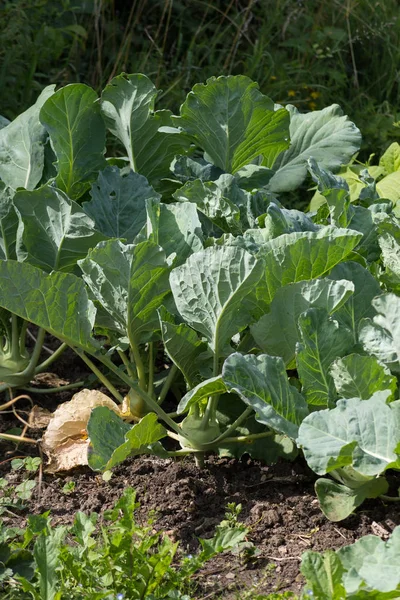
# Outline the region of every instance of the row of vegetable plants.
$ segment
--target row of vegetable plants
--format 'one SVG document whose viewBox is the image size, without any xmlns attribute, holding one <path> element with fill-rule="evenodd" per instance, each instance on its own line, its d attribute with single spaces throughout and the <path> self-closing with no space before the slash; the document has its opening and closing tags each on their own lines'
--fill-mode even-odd
<svg viewBox="0 0 400 600">
<path fill-rule="evenodd" d="M 244 454 L 269 462 L 302 454 L 318 476 L 316 491 L 323 512 L 330 520 L 343 520 L 368 497 L 399 501 L 400 495 L 390 495 L 386 472 L 400 469 L 400 405 L 397 382 L 400 365 L 399 335 L 400 227 L 396 204 L 400 193 L 400 145 L 392 144 L 374 167 L 351 162 L 361 143 L 361 132 L 335 105 L 307 114 L 277 104 L 259 92 L 257 84 L 243 76 L 218 77 L 194 86 L 176 117 L 166 110 L 155 110 L 157 90 L 145 75 L 121 75 L 111 80 L 99 98 L 92 89 L 82 84 L 46 88 L 32 107 L 0 130 L 0 317 L 2 340 L 0 363 L 1 391 L 29 388 L 30 381 L 70 345 L 111 394 L 79 392 L 50 425 L 42 441 L 53 471 L 82 461 L 95 470 L 108 471 L 128 457 L 148 453 L 163 457 L 191 454 L 201 468 L 209 451 L 238 458 Z M 284 192 L 299 189 L 309 173 L 317 186 L 309 212 L 283 208 Z M 61 341 L 51 359 L 39 362 L 46 331 Z M 26 332 L 31 323 L 38 327 L 34 351 L 27 351 Z"/>
</svg>

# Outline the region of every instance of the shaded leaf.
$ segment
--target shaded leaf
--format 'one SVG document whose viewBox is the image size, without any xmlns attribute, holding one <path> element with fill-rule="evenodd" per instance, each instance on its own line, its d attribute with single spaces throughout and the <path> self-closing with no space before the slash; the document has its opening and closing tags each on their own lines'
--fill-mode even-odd
<svg viewBox="0 0 400 600">
<path fill-rule="evenodd" d="M 150 445 L 166 436 L 166 430 L 157 421 L 157 417 L 154 413 L 150 413 L 144 417 L 136 425 L 129 426 L 117 415 L 104 406 L 92 410 L 88 425 L 88 432 L 91 445 L 88 460 L 89 466 L 94 470 L 108 470 L 120 463 L 129 456 L 151 452 Z"/>
<path fill-rule="evenodd" d="M 48 275 L 41 270 L 28 264 L 9 260 L 0 262 L 0 306 L 30 322 L 43 328 L 68 344 L 92 351 L 98 349 L 98 344 L 95 339 L 91 337 L 96 312 L 93 303 L 88 298 L 84 282 L 72 274 L 53 272 Z"/>
<path fill-rule="evenodd" d="M 161 307 L 159 311 L 162 338 L 165 350 L 168 356 L 183 374 L 188 384 L 189 388 L 193 388 L 200 381 L 200 371 L 201 355 L 207 351 L 207 344 L 199 338 L 198 334 L 194 330 L 184 323 L 175 324 L 172 315 L 169 315 L 165 308 Z"/>
<path fill-rule="evenodd" d="M 371 302 L 375 296 L 381 293 L 381 289 L 379 283 L 371 273 L 361 265 L 352 261 L 347 261 L 336 266 L 328 275 L 328 279 L 335 280 L 347 280 L 353 283 L 354 287 L 354 293 L 347 301 L 335 314 L 335 319 L 353 332 L 354 343 L 359 342 L 359 337 L 358 333 L 360 324 L 363 318 L 370 317 L 376 313 Z"/>
<path fill-rule="evenodd" d="M 127 173 L 116 167 L 109 167 L 100 172 L 97 179 L 91 186 L 90 194 L 92 199 L 88 202 L 83 203 L 83 209 L 94 221 L 97 229 L 107 236 L 124 239 L 128 243 L 132 243 L 135 237 L 146 223 L 147 216 L 146 211 L 146 200 L 160 197 L 148 183 L 145 177 L 131 171 Z"/>
<path fill-rule="evenodd" d="M 296 343 L 300 341 L 300 332 L 298 323 L 299 316 L 309 308 L 314 307 L 323 308 L 328 314 L 332 314 L 342 306 L 353 292 L 353 284 L 349 281 L 344 280 L 332 282 L 327 279 L 317 279 L 303 282 L 299 282 L 287 285 L 277 291 L 270 306 L 270 311 L 261 317 L 259 321 L 250 327 L 251 332 L 259 347 L 265 352 L 272 355 L 281 356 L 289 369 L 295 367 L 295 357 Z"/>
<path fill-rule="evenodd" d="M 27 262 L 48 272 L 53 270 L 80 273 L 76 262 L 86 256 L 87 252 L 99 242 L 104 240 L 104 236 L 96 230 L 94 222 L 84 213 L 79 205 L 68 198 L 62 191 L 50 186 L 44 186 L 34 191 L 20 191 L 16 193 L 13 201 L 19 213 L 19 225 L 17 239 L 17 252 L 18 260 Z"/>
<path fill-rule="evenodd" d="M 315 488 L 322 512 L 330 521 L 337 522 L 346 518 L 359 506 L 368 498 L 375 498 L 388 492 L 388 482 L 382 477 L 379 478 L 372 478 L 353 489 L 345 485 L 340 484 L 329 479 L 321 478 L 316 481 Z"/>
<path fill-rule="evenodd" d="M 213 395 L 218 395 L 226 392 L 226 387 L 221 375 L 220 375 L 201 382 L 183 396 L 179 403 L 177 410 L 179 415 L 189 409 L 192 405 L 201 403 L 203 399 Z"/>
</svg>

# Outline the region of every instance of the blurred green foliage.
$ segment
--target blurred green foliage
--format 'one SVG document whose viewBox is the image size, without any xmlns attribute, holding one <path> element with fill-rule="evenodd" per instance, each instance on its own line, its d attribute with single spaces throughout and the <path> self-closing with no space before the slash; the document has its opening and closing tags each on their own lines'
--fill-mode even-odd
<svg viewBox="0 0 400 600">
<path fill-rule="evenodd" d="M 215 75 L 243 73 L 258 82 L 262 91 L 278 102 L 295 104 L 300 110 L 314 110 L 337 101 L 362 130 L 365 138 L 364 148 L 373 148 L 378 153 L 392 141 L 400 138 L 400 15 L 398 0 L 4 0 L 0 5 L 0 114 L 12 118 L 32 104 L 41 88 L 50 83 L 85 82 L 99 90 L 114 76 L 122 71 L 146 73 L 162 91 L 164 105 L 176 111 L 194 83 Z"/>
</svg>

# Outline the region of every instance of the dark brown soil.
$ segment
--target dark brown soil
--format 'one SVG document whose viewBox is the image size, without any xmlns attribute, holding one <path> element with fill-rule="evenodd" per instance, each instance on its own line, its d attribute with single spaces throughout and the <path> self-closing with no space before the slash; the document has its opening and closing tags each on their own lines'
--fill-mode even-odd
<svg viewBox="0 0 400 600">
<path fill-rule="evenodd" d="M 115 471 L 110 482 L 103 481 L 101 477 L 87 469 L 64 477 L 43 475 L 40 499 L 36 491 L 25 509 L 15 517 L 2 517 L 7 524 L 23 526 L 28 513 L 41 513 L 50 509 L 54 525 L 71 523 L 77 510 L 100 513 L 113 506 L 126 486 L 132 486 L 137 492 L 140 505 L 136 519 L 144 521 L 153 510 L 156 514 L 156 527 L 165 531 L 172 539 L 181 541 L 182 553 L 192 553 L 198 546 L 197 537 L 211 537 L 216 526 L 223 518 L 228 501 L 243 505 L 240 519 L 250 528 L 248 540 L 254 544 L 256 552 L 253 557 L 223 555 L 211 561 L 197 576 L 198 589 L 195 598 L 221 598 L 228 600 L 245 597 L 244 590 L 253 587 L 258 594 L 289 590 L 298 592 L 304 583 L 299 571 L 301 553 L 309 549 L 319 551 L 338 548 L 351 543 L 364 535 L 374 533 L 386 538 L 400 521 L 400 511 L 395 504 L 384 504 L 381 500 L 367 501 L 354 515 L 339 523 L 330 523 L 321 512 L 314 491 L 315 476 L 300 459 L 292 464 L 282 462 L 272 467 L 250 460 L 239 461 L 209 457 L 204 470 L 198 470 L 191 459 L 171 461 L 148 457 L 141 457 L 128 461 Z M 68 353 L 56 364 L 59 378 L 69 382 L 83 377 L 80 364 L 72 353 Z M 0 477 L 6 474 L 9 481 L 16 484 L 21 481 L 22 473 L 9 470 L 9 444 L 0 441 Z M 65 392 L 60 396 L 41 396 L 33 398 L 43 406 L 54 408 L 58 402 L 70 399 L 74 392 Z M 2 415 L 0 419 L 0 432 L 19 424 L 12 415 Z M 63 486 L 72 479 L 75 483 L 75 490 L 69 494 L 62 493 Z M 36 452 L 36 447 L 19 447 L 15 455 Z M 392 482 L 394 491 L 400 486 L 400 476 L 395 476 Z"/>
<path fill-rule="evenodd" d="M 76 511 L 99 512 L 111 508 L 127 485 L 136 489 L 141 506 L 136 517 L 143 521 L 152 510 L 156 512 L 156 528 L 162 528 L 173 540 L 180 540 L 183 553 L 193 552 L 198 546 L 197 537 L 211 537 L 216 526 L 222 519 L 228 502 L 241 503 L 243 508 L 240 518 L 250 528 L 249 541 L 253 542 L 257 551 L 257 557 L 246 561 L 241 557 L 222 556 L 210 562 L 197 577 L 199 598 L 224 591 L 223 598 L 236 598 L 240 589 L 256 586 L 258 594 L 290 590 L 298 592 L 303 583 L 299 570 L 301 553 L 308 549 L 319 551 L 351 543 L 363 535 L 373 533 L 383 536 L 388 535 L 400 521 L 399 510 L 393 505 L 385 505 L 380 501 L 369 501 L 354 515 L 338 524 L 329 522 L 321 512 L 313 491 L 313 478 L 300 461 L 293 464 L 281 463 L 270 468 L 255 462 L 210 458 L 204 470 L 200 470 L 188 459 L 179 462 L 142 457 L 130 461 L 116 470 L 110 482 L 106 483 L 95 473 L 85 471 L 64 477 L 44 476 L 40 500 L 35 494 L 26 509 L 17 520 L 5 518 L 10 524 L 22 526 L 28 513 L 40 513 L 50 509 L 54 524 L 70 524 Z M 72 479 L 75 483 L 75 491 L 68 495 L 62 492 L 63 485 Z M 21 476 L 19 471 L 8 474 L 10 482 L 19 483 Z M 7 465 L 2 465 L 3 473 Z"/>
</svg>

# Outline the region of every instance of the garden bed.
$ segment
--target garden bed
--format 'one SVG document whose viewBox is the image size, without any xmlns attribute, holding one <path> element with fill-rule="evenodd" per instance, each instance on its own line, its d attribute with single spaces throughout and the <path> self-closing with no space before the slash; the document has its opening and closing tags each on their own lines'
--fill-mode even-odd
<svg viewBox="0 0 400 600">
<path fill-rule="evenodd" d="M 198 469 L 191 458 L 167 460 L 144 456 L 128 460 L 114 471 L 111 480 L 107 482 L 88 468 L 82 468 L 72 473 L 52 475 L 44 474 L 40 488 L 35 489 L 24 510 L 11 517 L 3 517 L 5 526 L 25 527 L 27 514 L 41 514 L 49 510 L 53 526 L 72 524 L 77 511 L 102 513 L 111 508 L 129 485 L 135 489 L 140 507 L 136 516 L 139 522 L 146 522 L 149 517 L 155 517 L 154 527 L 180 543 L 180 552 L 190 554 L 198 549 L 198 537 L 211 537 L 224 515 L 228 503 L 242 504 L 242 511 L 239 517 L 251 530 L 247 540 L 254 544 L 254 548 L 237 556 L 223 555 L 215 557 L 195 576 L 196 598 L 221 597 L 225 600 L 238 598 L 254 586 L 255 594 L 291 591 L 298 594 L 305 583 L 299 569 L 302 553 L 307 550 L 322 551 L 347 545 L 368 534 L 374 534 L 386 540 L 400 521 L 400 515 L 397 504 L 386 504 L 380 500 L 367 500 L 358 511 L 340 523 L 332 523 L 322 514 L 313 488 L 316 477 L 301 458 L 292 463 L 281 461 L 270 467 L 245 457 L 241 460 L 226 459 L 209 456 L 204 469 Z M 10 461 L 0 465 L 0 478 L 6 475 L 11 485 L 18 485 L 24 477 L 20 471 L 10 471 Z M 73 354 L 65 356 L 61 364 L 62 380 L 66 383 L 68 364 L 74 371 L 74 377 L 83 375 L 78 364 L 73 365 Z M 55 406 L 58 400 L 68 400 L 71 393 L 64 392 L 61 399 L 54 395 L 41 398 L 41 404 Z M 392 489 L 400 487 L 400 474 L 391 476 Z M 1 430 L 18 423 L 3 419 Z M 66 483 L 74 489 L 69 492 L 62 491 Z M 25 455 L 26 448 L 16 451 L 17 456 Z"/>
</svg>

